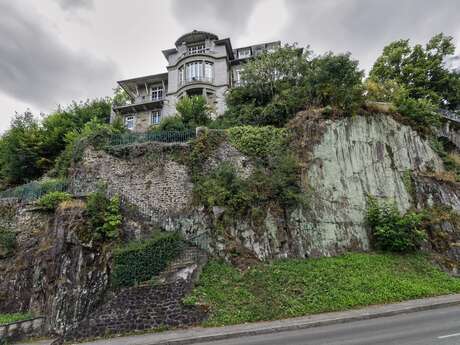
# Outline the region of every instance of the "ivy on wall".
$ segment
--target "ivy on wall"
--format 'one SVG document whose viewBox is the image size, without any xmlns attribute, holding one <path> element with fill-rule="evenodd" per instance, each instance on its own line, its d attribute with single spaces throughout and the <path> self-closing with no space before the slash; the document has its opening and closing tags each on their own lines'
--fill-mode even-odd
<svg viewBox="0 0 460 345">
<path fill-rule="evenodd" d="M 179 255 L 184 246 L 184 242 L 180 235 L 176 233 L 161 233 L 150 239 L 141 241 L 134 241 L 114 251 L 114 264 L 112 276 L 112 285 L 119 288 L 133 286 L 139 283 L 145 282 L 150 280 L 161 272 L 167 267 L 168 263 Z"/>
</svg>

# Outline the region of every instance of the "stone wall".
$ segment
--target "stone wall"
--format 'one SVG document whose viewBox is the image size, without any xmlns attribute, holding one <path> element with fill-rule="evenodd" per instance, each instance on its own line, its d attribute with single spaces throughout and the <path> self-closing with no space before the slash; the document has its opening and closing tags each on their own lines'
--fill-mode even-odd
<svg viewBox="0 0 460 345">
<path fill-rule="evenodd" d="M 156 286 L 143 286 L 126 289 L 119 292 L 102 307 L 91 314 L 89 318 L 80 323 L 76 329 L 69 330 L 65 335 L 66 339 L 75 339 L 105 336 L 111 334 L 122 334 L 122 333 L 168 327 L 179 327 L 195 325 L 204 320 L 206 316 L 206 311 L 193 306 L 182 305 L 181 301 L 190 288 L 190 282 L 180 280 L 174 283 L 160 284 Z"/>
<path fill-rule="evenodd" d="M 182 301 L 186 294 L 191 290 L 198 279 L 202 269 L 207 262 L 207 254 L 196 247 L 187 247 L 179 257 L 168 265 L 167 269 L 157 277 L 152 284 L 112 291 L 102 305 L 81 322 L 75 324 L 64 332 L 65 340 L 98 337 L 113 334 L 122 334 L 128 332 L 149 330 L 168 327 L 174 328 L 195 325 L 203 321 L 207 316 L 207 310 L 196 306 L 184 305 Z"/>
<path fill-rule="evenodd" d="M 232 253 L 249 258 L 261 260 L 290 257 L 313 257 L 336 255 L 351 250 L 368 250 L 370 246 L 368 232 L 365 222 L 367 195 L 372 195 L 378 198 L 395 200 L 402 212 L 416 205 L 426 204 L 430 194 L 422 185 L 435 186 L 435 179 L 421 181 L 416 190 L 415 202 L 413 192 L 406 184 L 407 174 L 413 176 L 442 175 L 444 168 L 441 160 L 426 141 L 410 128 L 385 115 L 361 116 L 329 120 L 309 111 L 298 115 L 291 125 L 295 127 L 295 144 L 302 168 L 302 188 L 309 201 L 307 207 L 284 210 L 269 208 L 262 225 L 252 224 L 250 219 L 234 219 L 232 224 L 227 226 L 224 233 L 215 229 L 223 210 L 216 209 L 208 210 L 193 203 L 193 186 L 188 168 L 177 159 L 178 155 L 187 153 L 187 144 L 173 150 L 167 146 L 153 143 L 127 147 L 124 157 L 116 156 L 90 149 L 85 152 L 84 160 L 75 173 L 76 183 L 84 189 L 86 180 L 97 180 L 106 181 L 113 192 L 129 197 L 134 205 L 154 211 L 153 224 L 169 231 L 180 231 L 188 236 L 205 232 L 211 234 L 210 251 L 219 256 L 230 258 Z M 210 170 L 225 161 L 234 165 L 244 178 L 252 172 L 252 162 L 225 141 L 209 156 L 204 168 Z M 437 187 L 439 196 L 437 200 L 458 210 L 459 189 L 440 183 Z"/>
<path fill-rule="evenodd" d="M 20 321 L 4 325 L 0 325 L 0 340 L 15 341 L 20 340 L 26 338 L 34 337 L 38 337 L 44 335 L 46 330 L 45 323 L 45 319 L 42 317 L 38 317 L 32 319 Z"/>
</svg>

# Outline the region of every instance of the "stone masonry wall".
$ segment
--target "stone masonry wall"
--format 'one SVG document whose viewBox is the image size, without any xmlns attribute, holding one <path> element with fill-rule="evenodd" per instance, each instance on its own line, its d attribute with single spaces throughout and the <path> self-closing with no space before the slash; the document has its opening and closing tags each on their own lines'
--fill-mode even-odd
<svg viewBox="0 0 460 345">
<path fill-rule="evenodd" d="M 42 317 L 37 317 L 37 318 L 26 320 L 16 322 L 4 325 L 0 325 L 0 341 L 4 340 L 11 341 L 15 341 L 27 338 L 43 336 L 45 333 L 45 319 Z"/>
<path fill-rule="evenodd" d="M 162 327 L 174 327 L 189 326 L 197 324 L 204 320 L 206 316 L 206 312 L 194 306 L 186 306 L 181 303 L 182 299 L 191 287 L 190 282 L 181 280 L 173 283 L 162 284 L 155 286 L 144 286 L 129 288 L 118 292 L 114 298 L 90 315 L 90 317 L 79 324 L 77 328 L 67 331 L 65 339 L 76 339 L 92 337 L 98 337 L 113 334 L 118 334 L 135 331 L 140 331 Z"/>
</svg>

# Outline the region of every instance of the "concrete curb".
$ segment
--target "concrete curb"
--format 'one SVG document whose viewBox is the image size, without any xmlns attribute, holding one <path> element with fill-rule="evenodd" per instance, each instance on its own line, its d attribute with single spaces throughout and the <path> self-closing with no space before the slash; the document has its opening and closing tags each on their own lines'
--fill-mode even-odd
<svg viewBox="0 0 460 345">
<path fill-rule="evenodd" d="M 263 335 L 330 325 L 340 324 L 363 320 L 367 320 L 417 312 L 445 308 L 460 305 L 460 294 L 408 301 L 392 304 L 372 306 L 361 309 L 342 312 L 337 312 L 313 315 L 305 317 L 281 320 L 215 328 L 195 328 L 158 333 L 137 335 L 113 338 L 81 343 L 81 345 L 185 345 L 236 338 L 248 336 Z"/>
</svg>

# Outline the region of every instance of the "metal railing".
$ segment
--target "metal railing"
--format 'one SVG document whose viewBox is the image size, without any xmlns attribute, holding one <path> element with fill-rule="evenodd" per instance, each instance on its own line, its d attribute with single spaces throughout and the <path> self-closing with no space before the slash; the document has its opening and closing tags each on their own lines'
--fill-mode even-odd
<svg viewBox="0 0 460 345">
<path fill-rule="evenodd" d="M 457 112 L 446 110 L 441 110 L 440 113 L 442 117 L 455 122 L 460 123 L 460 114 Z"/>
<path fill-rule="evenodd" d="M 111 136 L 108 141 L 108 146 L 114 146 L 134 144 L 138 143 L 155 142 L 163 142 L 167 143 L 182 142 L 186 142 L 196 137 L 196 133 L 195 128 L 191 130 L 183 131 L 165 131 L 142 133 L 127 133 L 115 135 Z"/>
<path fill-rule="evenodd" d="M 9 198 L 17 199 L 20 201 L 31 201 L 37 199 L 46 194 L 50 192 L 57 192 L 55 191 L 65 192 L 69 190 L 69 185 L 67 180 L 49 180 L 40 182 L 34 181 L 27 184 L 23 185 L 0 192 L 0 199 L 11 199 Z"/>
</svg>

